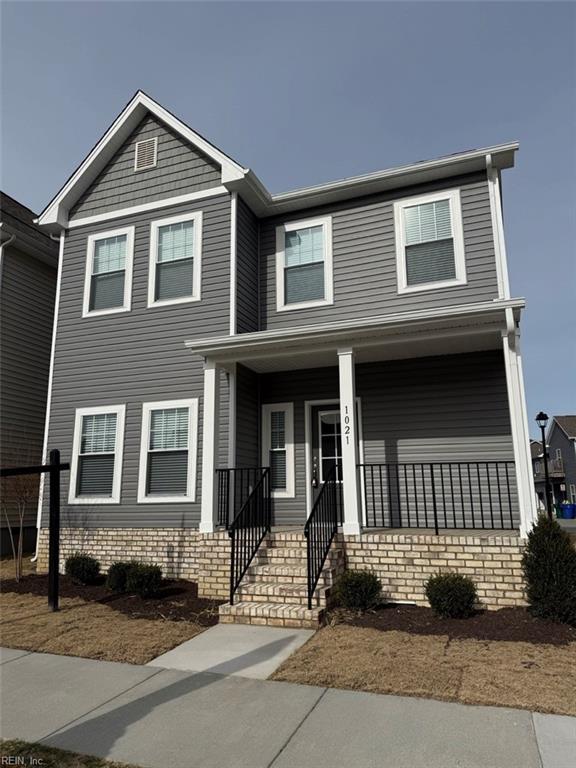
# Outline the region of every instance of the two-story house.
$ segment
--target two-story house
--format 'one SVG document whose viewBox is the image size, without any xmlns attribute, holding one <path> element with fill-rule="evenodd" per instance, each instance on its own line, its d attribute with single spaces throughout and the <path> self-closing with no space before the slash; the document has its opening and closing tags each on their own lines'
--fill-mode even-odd
<svg viewBox="0 0 576 768">
<path fill-rule="evenodd" d="M 63 552 L 85 549 L 104 562 L 135 557 L 160 563 L 167 573 L 197 579 L 201 595 L 232 596 L 235 605 L 223 606 L 222 620 L 281 624 L 316 623 L 335 574 L 345 565 L 377 570 L 389 598 L 421 602 L 426 577 L 444 566 L 476 574 L 482 598 L 489 606 L 521 602 L 520 541 L 532 524 L 535 513 L 518 328 L 524 300 L 510 297 L 501 206 L 501 172 L 513 166 L 517 144 L 504 144 L 272 196 L 257 177 L 139 91 L 42 213 L 38 223 L 60 238 L 60 269 L 47 444 L 71 461 L 62 531 Z M 41 566 L 46 561 L 46 497 L 39 513 Z M 505 586 L 495 566 L 513 568 Z"/>
<path fill-rule="evenodd" d="M 547 445 L 548 473 L 552 503 L 558 504 L 565 500 L 576 504 L 576 415 L 552 416 L 546 439 Z M 537 496 L 541 507 L 545 508 L 546 501 L 545 492 L 545 472 L 542 443 L 532 440 L 531 445 L 534 483 Z"/>
</svg>

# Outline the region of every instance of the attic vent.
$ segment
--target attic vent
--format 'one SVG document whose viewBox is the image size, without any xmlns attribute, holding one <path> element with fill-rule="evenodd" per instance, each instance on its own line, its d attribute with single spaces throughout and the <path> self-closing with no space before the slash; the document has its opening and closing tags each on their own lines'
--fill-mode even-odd
<svg viewBox="0 0 576 768">
<path fill-rule="evenodd" d="M 136 142 L 135 149 L 135 159 L 134 170 L 137 171 L 155 167 L 157 159 L 157 137 L 156 137 Z"/>
</svg>

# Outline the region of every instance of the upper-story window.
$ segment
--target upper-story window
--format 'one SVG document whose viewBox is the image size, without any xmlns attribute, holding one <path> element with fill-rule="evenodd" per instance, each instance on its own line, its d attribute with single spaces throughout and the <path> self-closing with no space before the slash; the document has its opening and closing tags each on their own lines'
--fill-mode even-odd
<svg viewBox="0 0 576 768">
<path fill-rule="evenodd" d="M 400 293 L 413 292 L 466 284 L 466 275 L 461 211 L 459 190 L 451 190 L 398 201 L 394 205 L 397 257 L 398 289 Z"/>
<path fill-rule="evenodd" d="M 149 169 L 155 167 L 157 162 L 157 137 L 138 141 L 135 146 L 134 163 L 134 170 L 139 171 Z"/>
<path fill-rule="evenodd" d="M 281 311 L 333 304 L 332 254 L 332 225 L 331 216 L 304 221 L 287 223 L 276 227 L 276 276 L 277 310 Z"/>
<path fill-rule="evenodd" d="M 153 306 L 200 300 L 202 224 L 202 212 L 196 212 L 191 214 L 159 220 L 151 223 L 148 307 Z"/>
<path fill-rule="evenodd" d="M 83 316 L 128 311 L 130 307 L 134 235 L 134 228 L 131 227 L 89 236 L 88 241 L 83 309 Z"/>
</svg>

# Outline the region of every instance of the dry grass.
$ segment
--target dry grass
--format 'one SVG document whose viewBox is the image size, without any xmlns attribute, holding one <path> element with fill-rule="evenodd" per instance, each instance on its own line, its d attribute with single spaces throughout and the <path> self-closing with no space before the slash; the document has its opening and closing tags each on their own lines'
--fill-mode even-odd
<svg viewBox="0 0 576 768">
<path fill-rule="evenodd" d="M 15 578 L 15 564 L 13 559 L 11 556 L 0 559 L 0 580 L 11 579 Z M 31 559 L 33 555 L 27 555 L 23 557 L 22 566 L 22 575 L 25 576 L 31 574 L 36 573 L 36 564 Z"/>
<path fill-rule="evenodd" d="M 403 632 L 381 632 L 376 629 L 337 625 L 323 628 L 277 670 L 271 679 L 291 682 L 381 693 L 426 697 L 471 704 L 505 706 L 576 716 L 576 643 L 561 646 L 505 641 L 452 640 L 441 636 L 413 635 Z"/>
<path fill-rule="evenodd" d="M 19 758 L 24 759 L 26 766 L 37 765 L 43 768 L 132 768 L 126 764 L 107 761 L 99 758 L 80 754 L 36 744 L 15 740 L 0 741 L 0 759 L 3 765 L 14 765 Z"/>
<path fill-rule="evenodd" d="M 27 594 L 5 593 L 0 596 L 1 617 L 0 624 L 0 643 L 5 647 L 137 664 L 143 664 L 203 631 L 205 628 L 192 622 L 155 620 L 131 618 L 99 603 L 90 603 L 78 598 L 61 598 L 59 612 L 53 613 L 48 610 L 46 598 Z"/>
</svg>

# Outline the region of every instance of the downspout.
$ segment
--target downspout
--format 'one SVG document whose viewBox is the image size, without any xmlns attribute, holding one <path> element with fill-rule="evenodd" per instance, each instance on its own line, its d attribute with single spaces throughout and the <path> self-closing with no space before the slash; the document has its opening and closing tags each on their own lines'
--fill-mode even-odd
<svg viewBox="0 0 576 768">
<path fill-rule="evenodd" d="M 6 241 L 0 244 L 0 289 L 1 287 L 2 276 L 3 268 L 3 256 L 4 248 L 12 244 L 16 239 L 16 235 L 12 234 Z M 1 223 L 0 226 L 1 228 Z"/>
<path fill-rule="evenodd" d="M 65 232 L 63 229 L 58 237 L 50 236 L 53 240 L 59 240 L 59 248 L 56 291 L 54 307 L 54 313 L 52 335 L 47 397 L 46 404 L 45 423 L 42 456 L 42 464 L 46 463 L 48 448 L 48 435 L 50 414 L 52 395 L 52 391 L 57 323 L 59 310 L 60 292 L 62 273 L 63 257 L 65 237 Z M 45 475 L 44 473 L 40 475 L 37 515 L 37 532 L 35 553 L 32 562 L 36 562 L 38 557 L 39 549 L 39 541 L 42 517 L 43 497 Z"/>
</svg>

